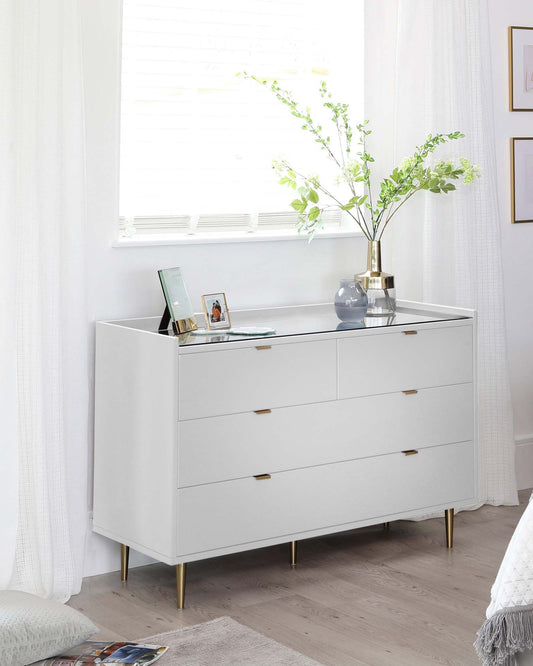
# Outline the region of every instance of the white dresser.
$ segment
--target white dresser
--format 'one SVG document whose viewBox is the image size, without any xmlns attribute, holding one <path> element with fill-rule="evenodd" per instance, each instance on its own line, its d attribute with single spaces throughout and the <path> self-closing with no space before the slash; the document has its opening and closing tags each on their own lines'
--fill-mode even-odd
<svg viewBox="0 0 533 666">
<path fill-rule="evenodd" d="M 94 530 L 122 544 L 122 579 L 126 579 L 129 547 L 178 568 L 178 608 L 184 605 L 185 564 L 191 561 L 290 541 L 292 558 L 295 562 L 297 540 L 368 525 L 445 511 L 448 546 L 452 545 L 453 509 L 472 505 L 476 502 L 475 316 L 473 311 L 401 302 L 394 318 L 367 319 L 359 328 L 342 329 L 331 305 L 303 306 L 231 313 L 233 325 L 268 325 L 277 333 L 266 338 L 158 334 L 159 317 L 97 323 L 94 518 Z"/>
</svg>

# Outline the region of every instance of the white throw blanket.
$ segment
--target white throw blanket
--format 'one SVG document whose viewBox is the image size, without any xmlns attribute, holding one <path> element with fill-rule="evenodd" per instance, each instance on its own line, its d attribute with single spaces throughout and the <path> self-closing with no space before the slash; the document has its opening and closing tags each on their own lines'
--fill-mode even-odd
<svg viewBox="0 0 533 666">
<path fill-rule="evenodd" d="M 491 591 L 491 601 L 486 614 L 488 619 L 496 612 L 504 608 L 528 605 L 533 605 L 533 493 L 527 507 L 510 541 Z"/>
<path fill-rule="evenodd" d="M 491 591 L 491 602 L 487 610 L 487 619 L 479 631 L 475 646 L 485 666 L 508 665 L 514 664 L 514 654 L 533 647 L 533 495 L 510 541 Z"/>
</svg>

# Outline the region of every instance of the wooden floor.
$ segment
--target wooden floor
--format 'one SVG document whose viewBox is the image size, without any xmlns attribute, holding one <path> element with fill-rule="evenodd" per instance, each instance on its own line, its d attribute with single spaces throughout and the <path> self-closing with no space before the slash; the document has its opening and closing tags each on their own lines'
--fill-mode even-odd
<svg viewBox="0 0 533 666">
<path fill-rule="evenodd" d="M 378 526 L 300 542 L 296 570 L 288 566 L 289 546 L 278 546 L 192 563 L 187 568 L 186 610 L 176 611 L 175 568 L 160 564 L 131 569 L 128 583 L 121 584 L 118 572 L 85 579 L 81 593 L 68 603 L 88 615 L 103 630 L 97 637 L 136 639 L 226 615 L 328 666 L 360 665 L 383 666 L 427 666 L 431 664 L 475 665 L 479 663 L 471 645 L 484 618 L 492 584 L 511 535 L 527 503 L 531 491 L 521 491 L 519 507 L 484 507 L 476 511 L 459 513 L 455 519 L 455 547 L 450 551 L 444 547 L 444 520 L 391 523 L 389 532 Z"/>
</svg>

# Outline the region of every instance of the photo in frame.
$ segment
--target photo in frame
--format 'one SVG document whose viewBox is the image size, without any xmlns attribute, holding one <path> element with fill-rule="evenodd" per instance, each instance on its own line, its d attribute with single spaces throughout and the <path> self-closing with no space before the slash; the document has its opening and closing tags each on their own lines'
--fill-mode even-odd
<svg viewBox="0 0 533 666">
<path fill-rule="evenodd" d="M 191 303 L 180 267 L 175 267 L 158 270 L 158 274 L 174 332 L 179 334 L 195 330 L 198 328 Z M 168 324 L 167 312 L 166 309 L 159 328 L 166 328 Z"/>
<path fill-rule="evenodd" d="M 509 31 L 509 107 L 511 111 L 533 111 L 533 27 L 524 27 L 510 26 Z"/>
<path fill-rule="evenodd" d="M 219 329 L 227 329 L 231 328 L 230 316 L 227 305 L 225 294 L 221 292 L 219 293 L 215 293 L 202 295 L 202 302 L 206 320 L 206 325 L 208 330 Z"/>
<path fill-rule="evenodd" d="M 533 137 L 519 137 L 511 139 L 511 219 L 513 223 L 529 222 L 533 222 Z"/>
</svg>

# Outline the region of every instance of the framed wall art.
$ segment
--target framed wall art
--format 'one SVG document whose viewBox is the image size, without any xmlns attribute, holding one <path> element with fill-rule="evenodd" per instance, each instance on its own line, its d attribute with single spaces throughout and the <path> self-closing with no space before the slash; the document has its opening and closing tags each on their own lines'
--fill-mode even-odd
<svg viewBox="0 0 533 666">
<path fill-rule="evenodd" d="M 533 27 L 522 27 L 510 26 L 509 31 L 509 107 L 511 111 L 533 111 Z"/>
<path fill-rule="evenodd" d="M 225 294 L 221 292 L 219 293 L 207 294 L 202 296 L 202 302 L 206 319 L 206 325 L 208 330 L 217 329 L 227 329 L 231 328 L 230 318 L 225 295 Z"/>
<path fill-rule="evenodd" d="M 521 138 L 511 138 L 511 211 L 513 223 L 528 222 L 533 222 L 533 137 Z"/>
</svg>

